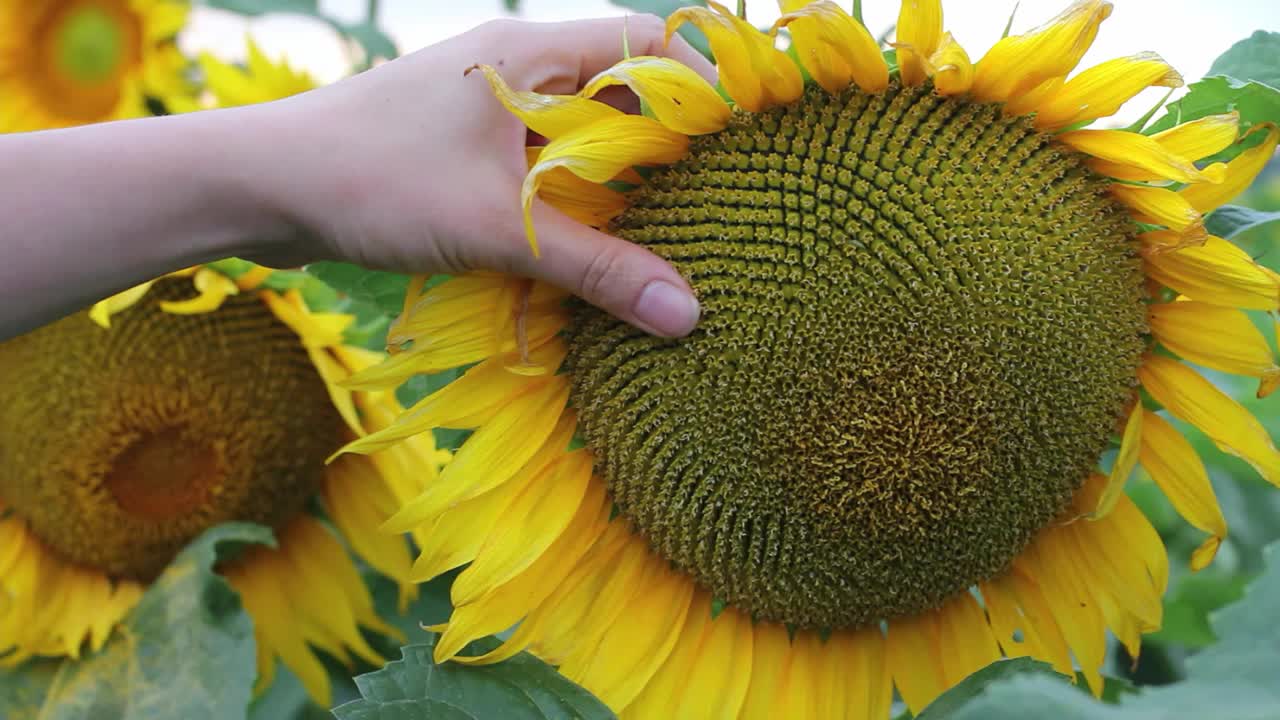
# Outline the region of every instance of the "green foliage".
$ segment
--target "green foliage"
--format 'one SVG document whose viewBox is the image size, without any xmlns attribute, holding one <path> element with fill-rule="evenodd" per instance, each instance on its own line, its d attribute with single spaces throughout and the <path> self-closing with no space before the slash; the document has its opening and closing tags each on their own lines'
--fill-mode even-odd
<svg viewBox="0 0 1280 720">
<path fill-rule="evenodd" d="M 1225 205 L 1216 210 L 1206 218 L 1206 227 L 1210 233 L 1225 238 L 1231 238 L 1254 228 L 1273 222 L 1280 221 L 1280 211 L 1262 211 L 1235 205 Z"/>
<path fill-rule="evenodd" d="M 344 294 L 356 302 L 370 305 L 385 315 L 394 317 L 400 314 L 410 279 L 408 275 L 370 270 L 348 263 L 326 261 L 309 264 L 305 267 L 306 272 L 319 279 L 340 293 Z"/>
<path fill-rule="evenodd" d="M 347 23 L 324 11 L 317 0 L 199 0 L 207 6 L 249 16 L 257 16 L 272 13 L 284 13 L 301 15 L 314 18 L 328 25 L 340 34 L 356 42 L 364 51 L 367 67 L 374 58 L 394 59 L 399 53 L 393 40 L 378 26 L 372 17 L 360 22 Z"/>
<path fill-rule="evenodd" d="M 1222 75 L 1260 82 L 1273 88 L 1280 89 L 1280 33 L 1258 30 L 1248 38 L 1238 42 L 1215 60 L 1207 74 L 1208 76 Z"/>
<path fill-rule="evenodd" d="M 256 672 L 252 620 L 242 611 L 238 596 L 213 567 L 229 544 L 273 543 L 270 531 L 254 525 L 233 524 L 211 529 L 185 549 L 150 588 L 99 654 L 64 662 L 36 661 L 11 672 L 0 673 L 0 716 L 8 719 L 79 720 L 86 718 L 111 718 L 115 720 L 137 720 L 174 717 L 188 720 L 244 718 Z"/>
<path fill-rule="evenodd" d="M 995 678 L 977 693 L 967 680 L 938 699 L 933 705 L 945 703 L 947 720 L 1020 720 L 1031 715 L 1064 720 L 1151 720 L 1175 717 L 1212 717 L 1236 720 L 1272 720 L 1280 703 L 1280 683 L 1276 683 L 1276 667 L 1280 665 L 1280 627 L 1274 620 L 1274 599 L 1280 591 L 1280 544 L 1265 551 L 1266 571 L 1248 588 L 1242 601 L 1215 614 L 1211 620 L 1212 630 L 1218 641 L 1187 660 L 1188 680 L 1172 685 L 1150 688 L 1120 698 L 1116 706 L 1103 705 L 1044 673 L 1021 673 Z M 951 697 L 959 692 L 959 703 Z"/>
<path fill-rule="evenodd" d="M 704 0 L 612 0 L 613 4 L 640 13 L 649 13 L 665 18 L 680 8 L 695 5 L 705 5 Z M 679 34 L 704 56 L 712 58 L 709 42 L 701 32 L 691 26 L 686 25 L 679 30 Z"/>
<path fill-rule="evenodd" d="M 1207 77 L 1189 86 L 1186 95 L 1166 107 L 1167 114 L 1143 131 L 1150 134 L 1171 128 L 1178 124 L 1210 115 L 1226 113 L 1235 110 L 1240 113 L 1241 128 L 1246 128 L 1260 122 L 1280 120 L 1280 90 L 1255 81 L 1246 81 L 1224 76 Z"/>
<path fill-rule="evenodd" d="M 434 720 L 438 718 L 465 720 L 487 720 L 494 717 L 509 720 L 595 720 L 615 717 L 606 707 L 587 692 L 569 682 L 554 669 L 526 653 L 493 666 L 468 666 L 455 663 L 436 665 L 432 658 L 434 638 L 424 643 L 403 648 L 403 660 L 389 663 L 383 670 L 356 678 L 363 699 L 336 708 L 333 713 L 340 720 Z M 497 640 L 487 639 L 468 645 L 467 654 L 482 654 L 497 646 Z"/>
<path fill-rule="evenodd" d="M 1025 675 L 1038 675 L 1047 676 L 1060 684 L 1062 678 L 1049 664 L 1025 658 L 1018 658 L 996 662 L 974 673 L 933 702 L 917 716 L 915 720 L 949 720 L 955 712 L 981 695 L 988 686 L 1005 679 Z"/>
</svg>

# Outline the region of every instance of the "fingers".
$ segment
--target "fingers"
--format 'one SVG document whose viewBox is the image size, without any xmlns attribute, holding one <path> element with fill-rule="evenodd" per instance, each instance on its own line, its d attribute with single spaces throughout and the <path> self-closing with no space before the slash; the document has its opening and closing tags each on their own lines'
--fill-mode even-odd
<svg viewBox="0 0 1280 720">
<path fill-rule="evenodd" d="M 535 259 L 525 245 L 517 249 L 520 256 L 513 258 L 514 272 L 548 282 L 570 291 L 615 316 L 649 333 L 665 337 L 683 337 L 693 330 L 699 317 L 700 309 L 689 285 L 671 265 L 645 248 L 579 224 L 557 211 L 543 205 L 534 209 L 542 249 L 541 258 Z"/>
</svg>

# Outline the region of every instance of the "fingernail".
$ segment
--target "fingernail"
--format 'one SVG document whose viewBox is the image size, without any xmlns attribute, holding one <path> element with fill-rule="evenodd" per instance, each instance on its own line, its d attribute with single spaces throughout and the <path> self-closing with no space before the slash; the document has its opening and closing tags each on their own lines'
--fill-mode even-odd
<svg viewBox="0 0 1280 720">
<path fill-rule="evenodd" d="M 688 291 L 665 281 L 655 280 L 645 286 L 634 307 L 634 311 L 639 321 L 647 325 L 660 335 L 668 337 L 681 337 L 690 333 L 694 328 L 700 316 L 700 309 L 696 298 Z"/>
</svg>

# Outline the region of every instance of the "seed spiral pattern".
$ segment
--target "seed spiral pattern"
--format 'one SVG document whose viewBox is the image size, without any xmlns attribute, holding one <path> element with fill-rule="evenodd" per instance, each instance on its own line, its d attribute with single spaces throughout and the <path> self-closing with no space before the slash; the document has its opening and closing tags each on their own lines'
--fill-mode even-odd
<svg viewBox="0 0 1280 720">
<path fill-rule="evenodd" d="M 327 455 L 340 445 L 342 422 L 299 338 L 253 295 L 234 296 L 214 313 L 185 316 L 162 313 L 157 303 L 191 296 L 190 280 L 171 279 L 158 282 L 140 304 L 112 318 L 112 328 L 104 331 L 82 312 L 0 345 L 0 475 L 0 496 L 47 545 L 69 560 L 118 576 L 149 581 L 183 546 L 210 526 L 237 519 L 275 527 L 298 512 L 318 488 Z"/>
<path fill-rule="evenodd" d="M 999 106 L 962 101 L 895 84 L 882 94 L 809 92 L 793 105 L 755 114 L 737 113 L 726 131 L 695 139 L 686 159 L 653 175 L 611 230 L 668 258 L 691 281 L 703 304 L 703 318 L 694 336 L 677 342 L 652 338 L 584 304 L 575 310 L 568 361 L 580 426 L 615 503 L 657 551 L 722 600 L 771 621 L 812 628 L 854 627 L 924 610 L 1007 567 L 1037 531 L 1057 518 L 1095 465 L 1134 391 L 1145 329 L 1142 282 L 1131 222 L 1077 157 L 1034 130 L 1026 118 L 1004 118 Z"/>
</svg>

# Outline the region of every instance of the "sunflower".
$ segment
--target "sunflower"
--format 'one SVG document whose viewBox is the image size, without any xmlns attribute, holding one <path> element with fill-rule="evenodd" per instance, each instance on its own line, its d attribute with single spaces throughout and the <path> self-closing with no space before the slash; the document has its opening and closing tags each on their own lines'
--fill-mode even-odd
<svg viewBox="0 0 1280 720">
<path fill-rule="evenodd" d="M 182 74 L 186 63 L 173 40 L 186 21 L 189 6 L 185 0 L 0 0 L 0 132 L 16 132 L 78 125 L 148 115 L 147 97 L 162 99 L 188 90 Z"/>
<path fill-rule="evenodd" d="M 242 66 L 229 64 L 206 52 L 200 54 L 198 61 L 208 93 L 204 99 L 183 98 L 172 104 L 176 112 L 186 112 L 213 107 L 232 107 L 273 101 L 311 90 L 318 85 L 307 71 L 292 68 L 284 57 L 275 62 L 264 54 L 252 37 L 246 37 L 246 63 Z"/>
<path fill-rule="evenodd" d="M 0 666 L 14 666 L 33 656 L 78 656 L 98 649 L 177 552 L 206 529 L 228 521 L 254 521 L 276 529 L 278 547 L 254 547 L 220 568 L 255 621 L 261 687 L 271 684 L 277 656 L 297 674 L 315 701 L 328 707 L 331 697 L 327 673 L 312 647 L 347 662 L 352 654 L 380 664 L 359 628 L 397 635 L 380 619 L 344 541 L 369 565 L 400 583 L 402 606 L 414 595 L 407 542 L 377 530 L 400 502 L 416 495 L 440 458 L 428 438 L 370 457 L 344 457 L 326 467 L 325 458 L 345 442 L 388 424 L 402 409 L 391 393 L 349 392 L 337 383 L 380 359 L 380 354 L 343 344 L 343 332 L 354 319 L 347 314 L 311 312 L 297 290 L 282 292 L 258 287 L 271 274 L 260 267 L 232 280 L 212 268 L 197 268 L 147 284 L 0 346 L 0 461 L 6 469 L 0 483 Z M 306 510 L 318 499 L 333 527 Z"/>
<path fill-rule="evenodd" d="M 1236 114 L 1205 117 L 1148 137 L 1128 130 L 1085 129 L 1145 88 L 1182 84 L 1160 57 L 1145 52 L 1072 73 L 1111 10 L 1109 2 L 1082 0 L 1036 30 L 1003 38 L 975 63 L 944 29 L 937 0 L 903 2 L 891 64 L 865 27 L 831 2 L 788 2 L 766 35 L 716 3 L 674 12 L 667 35 L 688 22 L 708 35 L 724 94 L 672 59 L 632 56 L 596 77 L 576 96 L 547 96 L 510 89 L 493 68 L 481 67 L 498 99 L 548 144 L 532 149 L 522 196 L 526 213 L 535 198 L 664 256 L 690 281 L 704 308 L 699 327 L 685 340 L 655 339 L 538 281 L 478 272 L 412 292 L 389 336 L 390 359 L 349 379 L 349 388 L 390 388 L 415 374 L 468 367 L 460 378 L 346 449 L 374 452 L 438 427 L 474 430 L 442 474 L 386 524 L 389 531 L 419 530 L 428 536 L 411 578 L 422 581 L 469 562 L 452 586 L 453 612 L 434 649 L 437 662 L 494 663 L 528 648 L 627 718 L 888 717 L 894 690 L 915 713 L 967 675 L 1004 656 L 1037 657 L 1100 693 L 1109 629 L 1135 658 L 1143 634 L 1159 628 L 1169 568 L 1162 540 L 1122 488 L 1139 463 L 1205 540 L 1191 561 L 1197 570 L 1210 562 L 1228 530 L 1202 463 L 1175 421 L 1191 425 L 1280 484 L 1280 456 L 1257 419 L 1206 380 L 1193 365 L 1255 377 L 1266 395 L 1280 370 L 1245 310 L 1277 310 L 1280 278 L 1204 228 L 1203 215 L 1247 186 L 1274 151 L 1280 131 L 1263 123 L 1242 133 Z M 622 84 L 639 94 L 647 113 L 629 116 L 590 98 L 604 87 Z M 471 639 L 515 627 L 500 648 L 478 657 L 458 654 Z M 1231 162 L 1199 162 L 1240 144 Z M 774 45 L 780 28 L 791 34 L 789 53 Z"/>
</svg>

